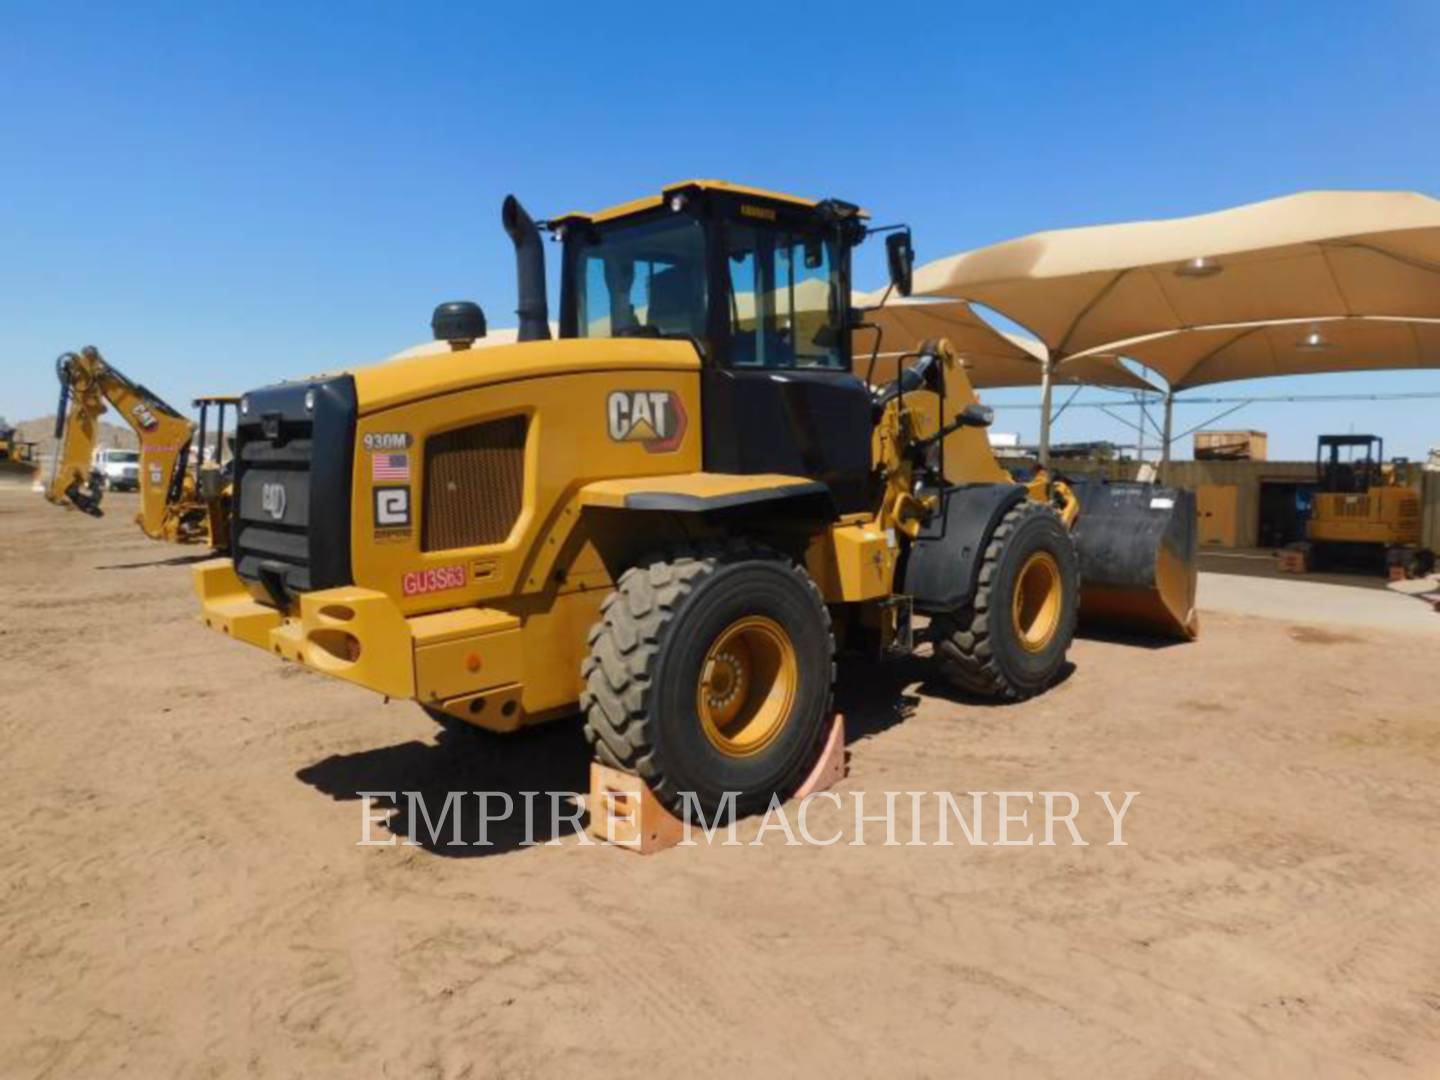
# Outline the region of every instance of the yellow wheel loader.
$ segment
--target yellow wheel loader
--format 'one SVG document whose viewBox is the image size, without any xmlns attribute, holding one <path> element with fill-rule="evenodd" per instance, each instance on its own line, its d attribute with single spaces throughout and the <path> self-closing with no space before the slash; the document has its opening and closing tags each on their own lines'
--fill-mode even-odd
<svg viewBox="0 0 1440 1080">
<path fill-rule="evenodd" d="M 903 656 L 929 638 L 940 670 L 961 689 L 1011 701 L 1042 692 L 1061 672 L 1079 612 L 1078 498 L 1062 483 L 1017 484 L 994 462 L 983 429 L 990 420 L 946 342 L 918 347 L 895 382 L 874 390 L 852 371 L 851 336 L 866 316 L 851 308 L 851 250 L 873 232 L 859 208 L 836 200 L 814 201 L 712 181 L 689 181 L 608 211 L 559 215 L 545 223 L 561 249 L 559 336 L 550 338 L 541 231 L 512 196 L 501 214 L 517 253 L 518 343 L 477 349 L 486 321 L 474 303 L 441 304 L 431 326 L 450 350 L 251 391 L 240 400 L 231 558 L 204 563 L 194 575 L 206 626 L 283 658 L 393 697 L 415 699 L 443 723 L 503 732 L 583 709 L 586 734 L 601 762 L 639 774 L 671 808 L 689 791 L 708 809 L 733 791 L 743 812 L 794 786 L 813 764 L 824 733 L 838 648 Z M 893 281 L 906 293 L 911 267 L 909 230 L 892 229 L 885 241 Z M 1168 523 L 1174 510 L 1145 509 Z"/>
<path fill-rule="evenodd" d="M 93 467 L 100 419 L 111 406 L 131 428 L 139 441 L 138 486 L 142 505 L 135 521 L 150 538 L 182 543 L 205 542 L 215 549 L 228 549 L 230 524 L 228 468 L 224 463 L 225 408 L 238 408 L 238 398 L 215 396 L 195 399 L 200 413 L 201 448 L 193 471 L 188 467 L 197 425 L 144 386 L 134 382 L 105 361 L 96 348 L 87 345 L 80 353 L 62 353 L 56 364 L 61 391 L 56 416 L 56 454 L 45 495 L 49 501 L 101 517 L 106 481 Z M 210 409 L 217 410 L 216 454 L 207 462 L 204 449 Z"/>
</svg>

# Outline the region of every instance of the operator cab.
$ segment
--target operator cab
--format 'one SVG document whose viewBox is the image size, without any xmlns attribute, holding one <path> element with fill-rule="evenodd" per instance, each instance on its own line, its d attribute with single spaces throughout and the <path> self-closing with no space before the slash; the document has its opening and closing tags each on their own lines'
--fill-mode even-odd
<svg viewBox="0 0 1440 1080">
<path fill-rule="evenodd" d="M 865 214 L 852 204 L 831 200 L 818 202 L 712 181 L 691 181 L 665 189 L 662 194 L 595 214 L 567 214 L 548 223 L 563 243 L 560 332 L 561 338 L 665 338 L 691 341 L 702 357 L 703 458 L 706 471 L 741 474 L 776 473 L 813 477 L 827 484 L 841 513 L 871 506 L 871 395 L 851 366 L 850 251 L 866 237 Z"/>
<path fill-rule="evenodd" d="M 1343 494 L 1362 493 L 1381 483 L 1381 467 L 1383 460 L 1383 441 L 1379 436 L 1360 434 L 1320 435 L 1317 441 L 1317 471 L 1322 492 Z"/>
</svg>

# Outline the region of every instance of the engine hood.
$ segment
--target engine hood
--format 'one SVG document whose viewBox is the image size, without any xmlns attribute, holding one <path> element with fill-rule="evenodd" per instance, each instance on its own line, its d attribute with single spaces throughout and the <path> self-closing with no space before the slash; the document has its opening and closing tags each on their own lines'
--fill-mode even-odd
<svg viewBox="0 0 1440 1080">
<path fill-rule="evenodd" d="M 634 339 L 568 339 L 519 343 L 403 356 L 352 371 L 361 415 L 422 399 L 492 384 L 532 378 L 617 370 L 694 370 L 701 365 L 696 348 L 687 341 Z"/>
</svg>

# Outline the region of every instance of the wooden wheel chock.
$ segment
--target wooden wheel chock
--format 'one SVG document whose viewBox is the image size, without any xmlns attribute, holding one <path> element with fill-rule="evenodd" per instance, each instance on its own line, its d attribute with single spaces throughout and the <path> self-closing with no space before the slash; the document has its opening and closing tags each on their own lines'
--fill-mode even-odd
<svg viewBox="0 0 1440 1080">
<path fill-rule="evenodd" d="M 592 761 L 590 768 L 589 820 L 586 831 L 598 840 L 642 854 L 651 854 L 675 846 L 685 839 L 685 824 L 660 803 L 648 786 L 639 777 Z M 794 793 L 794 800 L 801 800 L 816 792 L 830 788 L 845 776 L 846 770 L 843 715 L 836 713 L 830 721 L 830 728 L 814 767 Z"/>
</svg>

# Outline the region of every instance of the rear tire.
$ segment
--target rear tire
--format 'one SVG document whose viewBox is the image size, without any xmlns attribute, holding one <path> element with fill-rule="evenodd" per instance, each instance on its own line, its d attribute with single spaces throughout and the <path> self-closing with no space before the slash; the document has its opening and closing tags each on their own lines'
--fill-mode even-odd
<svg viewBox="0 0 1440 1080">
<path fill-rule="evenodd" d="M 1024 700 L 1046 689 L 1060 672 L 1075 631 L 1079 605 L 1079 569 L 1074 543 L 1057 514 L 1044 504 L 1024 500 L 1006 513 L 987 542 L 972 603 L 958 612 L 935 617 L 931 628 L 937 665 L 947 680 L 965 692 L 1006 701 Z"/>
<path fill-rule="evenodd" d="M 830 617 L 816 586 L 802 569 L 774 550 L 742 542 L 685 548 L 667 557 L 657 557 L 625 571 L 589 636 L 590 652 L 583 665 L 585 733 L 599 762 L 640 776 L 669 810 L 681 812 L 684 793 L 691 792 L 707 816 L 722 806 L 725 793 L 734 791 L 739 815 L 765 809 L 773 793 L 790 794 L 816 760 L 830 707 L 834 670 Z"/>
</svg>

